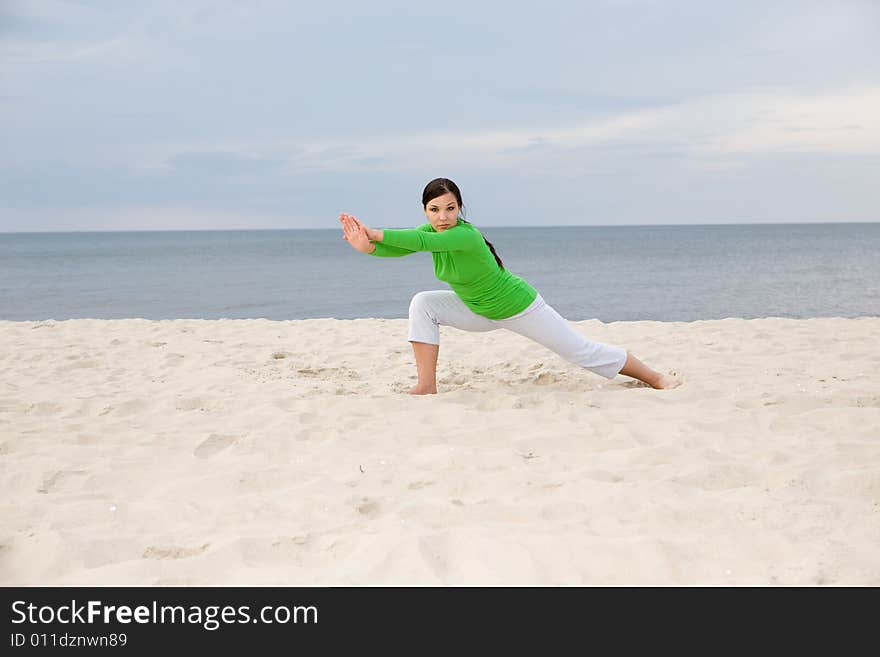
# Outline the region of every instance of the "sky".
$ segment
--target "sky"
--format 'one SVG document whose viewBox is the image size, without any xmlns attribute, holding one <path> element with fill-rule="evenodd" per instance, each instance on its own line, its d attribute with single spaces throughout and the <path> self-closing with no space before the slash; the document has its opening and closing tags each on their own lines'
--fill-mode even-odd
<svg viewBox="0 0 880 657">
<path fill-rule="evenodd" d="M 450 177 L 462 189 L 466 217 L 478 226 L 626 225 L 880 221 L 880 0 L 706 2 L 702 0 L 490 1 L 228 1 L 0 0 L 0 232 L 49 231 L 338 228 L 338 213 L 350 212 L 372 227 L 402 227 L 423 224 L 421 189 L 435 177 Z"/>
</svg>

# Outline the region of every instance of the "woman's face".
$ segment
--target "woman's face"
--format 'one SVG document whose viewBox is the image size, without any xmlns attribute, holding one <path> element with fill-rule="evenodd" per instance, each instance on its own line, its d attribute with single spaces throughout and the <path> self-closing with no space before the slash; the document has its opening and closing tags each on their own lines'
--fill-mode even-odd
<svg viewBox="0 0 880 657">
<path fill-rule="evenodd" d="M 450 192 L 429 201 L 425 209 L 425 213 L 431 225 L 437 232 L 441 232 L 457 225 L 457 221 L 459 209 L 455 195 Z"/>
</svg>

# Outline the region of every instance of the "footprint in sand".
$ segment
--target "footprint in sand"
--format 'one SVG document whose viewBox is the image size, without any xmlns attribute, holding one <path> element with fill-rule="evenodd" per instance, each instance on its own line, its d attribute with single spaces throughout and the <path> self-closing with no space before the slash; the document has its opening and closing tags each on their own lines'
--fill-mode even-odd
<svg viewBox="0 0 880 657">
<path fill-rule="evenodd" d="M 545 371 L 540 373 L 530 380 L 532 383 L 538 385 L 547 385 L 559 383 L 563 381 L 564 377 L 558 374 L 551 372 Z"/>
<path fill-rule="evenodd" d="M 287 545 L 301 546 L 306 545 L 309 541 L 309 535 L 298 535 L 290 537 L 280 538 L 271 543 L 273 548 L 281 547 Z"/>
<path fill-rule="evenodd" d="M 101 413 L 102 415 L 112 410 L 114 415 L 122 417 L 141 414 L 150 408 L 152 402 L 142 399 L 135 399 L 122 402 L 106 411 Z"/>
<path fill-rule="evenodd" d="M 197 458 L 209 458 L 226 449 L 237 442 L 240 436 L 232 435 L 212 434 L 196 447 L 193 453 Z"/>
<path fill-rule="evenodd" d="M 593 481 L 607 483 L 619 483 L 624 481 L 624 477 L 619 474 L 613 472 L 597 469 L 584 471 L 584 477 Z"/>
<path fill-rule="evenodd" d="M 627 388 L 649 388 L 652 387 L 648 384 L 639 380 L 629 380 L 621 382 L 620 386 Z"/>
<path fill-rule="evenodd" d="M 510 408 L 517 409 L 530 409 L 539 407 L 543 405 L 543 401 L 540 397 L 524 396 L 516 398 L 510 406 Z"/>
<path fill-rule="evenodd" d="M 196 410 L 203 411 L 209 411 L 216 410 L 223 407 L 217 402 L 213 402 L 200 397 L 194 397 L 190 398 L 180 398 L 176 401 L 175 410 L 186 411 Z"/>
<path fill-rule="evenodd" d="M 170 353 L 165 356 L 163 365 L 163 369 L 168 368 L 174 368 L 178 367 L 182 364 L 186 357 L 184 354 L 174 353 Z"/>
<path fill-rule="evenodd" d="M 701 467 L 685 475 L 673 477 L 671 481 L 685 486 L 697 488 L 707 491 L 721 491 L 756 486 L 760 480 L 757 470 L 746 466 L 734 464 L 714 464 Z"/>
<path fill-rule="evenodd" d="M 317 367 L 308 366 L 299 368 L 294 371 L 304 377 L 315 378 L 322 380 L 336 380 L 340 378 L 348 380 L 361 380 L 361 375 L 356 371 L 346 367 Z"/>
<path fill-rule="evenodd" d="M 88 473 L 84 470 L 61 470 L 54 473 L 43 481 L 43 483 L 37 490 L 38 493 L 48 494 L 60 490 L 71 490 L 78 487 L 76 484 L 72 485 L 67 485 L 74 481 L 80 477 Z"/>
<path fill-rule="evenodd" d="M 43 416 L 53 415 L 63 411 L 64 409 L 63 405 L 53 402 L 37 402 L 29 405 L 25 413 Z"/>
<path fill-rule="evenodd" d="M 380 507 L 377 501 L 366 497 L 361 499 L 360 503 L 357 504 L 356 509 L 362 515 L 369 517 L 373 517 L 378 515 Z"/>
<path fill-rule="evenodd" d="M 167 559 L 178 559 L 187 558 L 199 555 L 207 549 L 210 544 L 205 542 L 203 545 L 192 548 L 177 546 L 151 546 L 147 547 L 141 558 L 162 560 Z"/>
</svg>

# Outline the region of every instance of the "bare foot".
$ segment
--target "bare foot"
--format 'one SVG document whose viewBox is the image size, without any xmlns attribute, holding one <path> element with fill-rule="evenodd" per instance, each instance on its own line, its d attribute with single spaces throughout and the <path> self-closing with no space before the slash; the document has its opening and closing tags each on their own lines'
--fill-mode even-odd
<svg viewBox="0 0 880 657">
<path fill-rule="evenodd" d="M 417 385 L 408 390 L 408 394 L 416 395 L 437 394 L 436 386 L 432 387 L 424 387 Z"/>
<path fill-rule="evenodd" d="M 683 382 L 680 374 L 672 370 L 669 374 L 661 374 L 657 381 L 651 386 L 656 389 L 671 389 L 680 386 Z"/>
</svg>

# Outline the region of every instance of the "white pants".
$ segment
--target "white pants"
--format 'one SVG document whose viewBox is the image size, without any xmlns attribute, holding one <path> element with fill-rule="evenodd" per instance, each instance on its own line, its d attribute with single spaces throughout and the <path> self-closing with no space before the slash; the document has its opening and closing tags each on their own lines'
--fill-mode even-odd
<svg viewBox="0 0 880 657">
<path fill-rule="evenodd" d="M 505 319 L 493 320 L 475 313 L 451 290 L 420 291 L 412 299 L 409 309 L 409 341 L 419 342 L 439 345 L 439 326 L 444 325 L 467 331 L 485 332 L 503 328 L 512 331 L 536 341 L 569 361 L 609 379 L 613 379 L 625 365 L 627 354 L 624 348 L 591 341 L 573 329 L 567 321 L 538 294 L 535 300 L 522 312 Z"/>
</svg>

